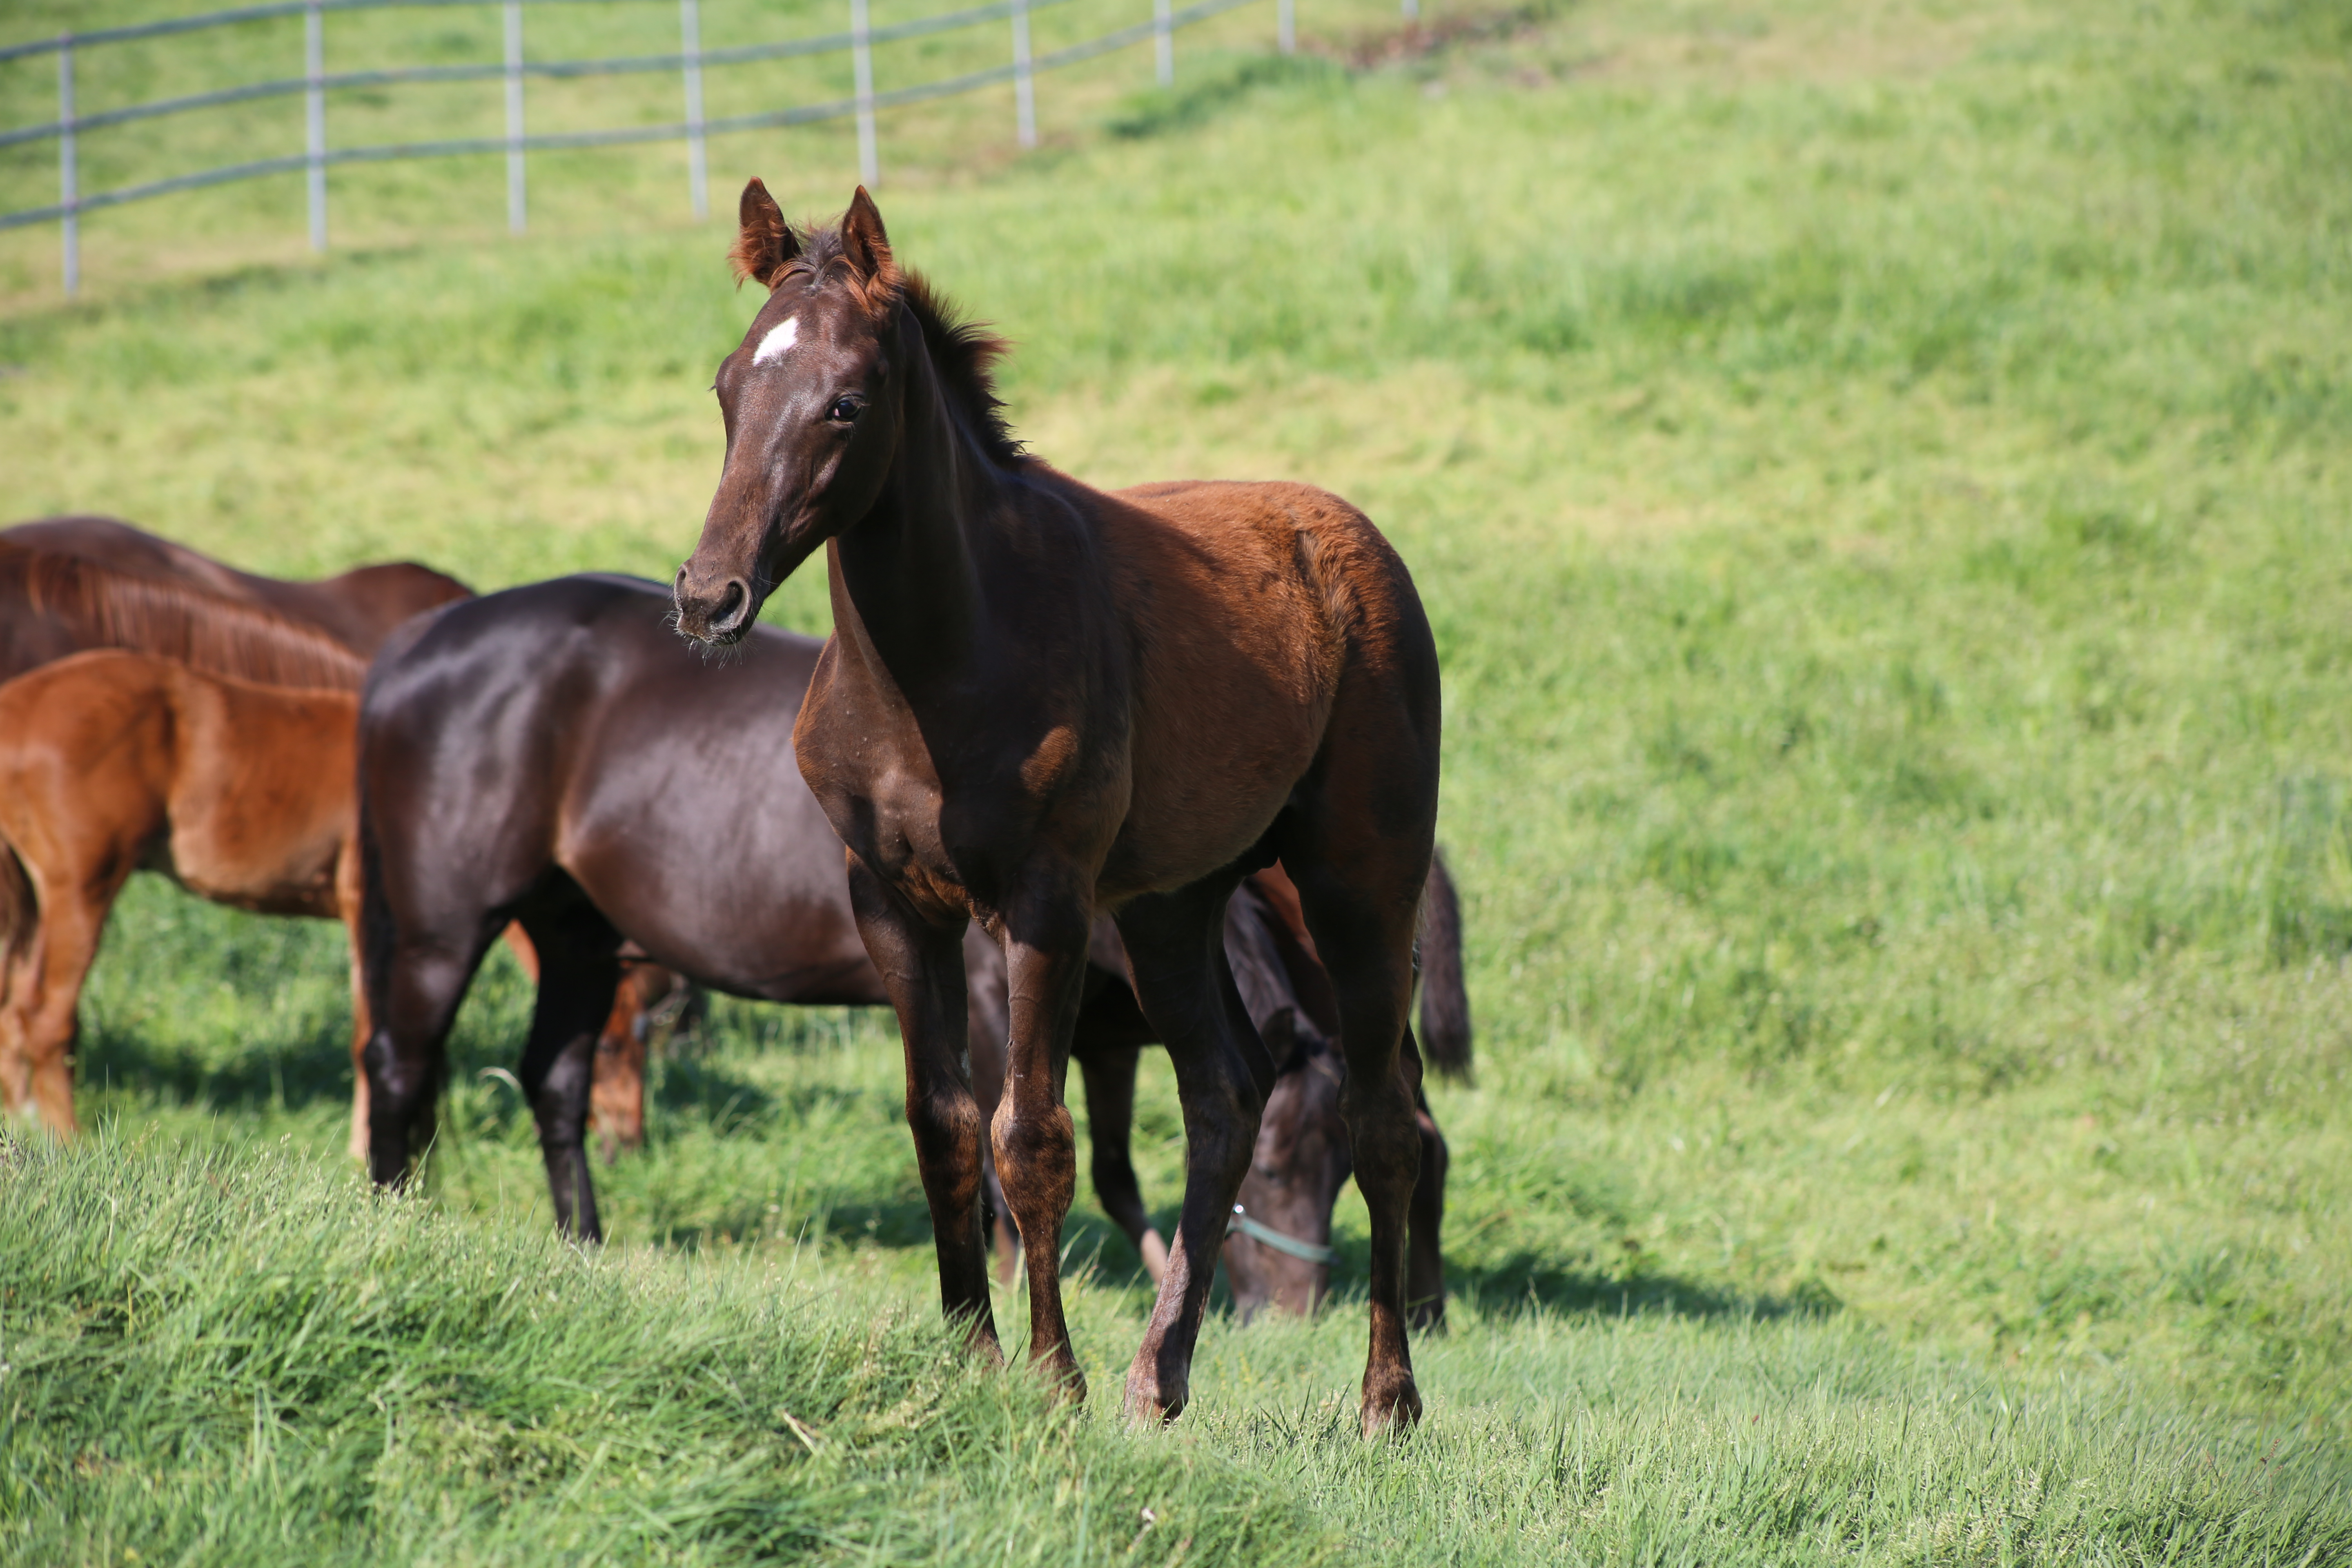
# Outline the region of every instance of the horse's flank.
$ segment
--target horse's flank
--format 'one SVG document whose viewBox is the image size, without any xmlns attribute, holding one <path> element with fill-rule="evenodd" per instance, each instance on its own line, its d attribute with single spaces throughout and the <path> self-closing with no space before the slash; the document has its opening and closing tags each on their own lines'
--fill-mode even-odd
<svg viewBox="0 0 2352 1568">
<path fill-rule="evenodd" d="M 7 979 L 0 1005 L 0 1100 L 16 1110 L 30 1096 L 53 1131 L 73 1131 L 70 1061 L 79 993 L 111 904 L 134 868 L 153 868 L 212 900 L 264 912 L 356 919 L 358 892 L 351 784 L 357 698 L 349 690 L 282 689 L 200 673 L 160 657 L 102 648 L 56 660 L 0 688 L 0 951 Z"/>
</svg>

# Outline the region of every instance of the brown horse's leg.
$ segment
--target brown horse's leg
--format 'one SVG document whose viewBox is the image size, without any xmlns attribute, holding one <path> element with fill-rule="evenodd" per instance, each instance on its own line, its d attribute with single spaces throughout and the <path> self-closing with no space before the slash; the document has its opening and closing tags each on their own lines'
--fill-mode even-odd
<svg viewBox="0 0 2352 1568">
<path fill-rule="evenodd" d="M 526 915 L 523 922 L 539 954 L 540 974 L 532 1026 L 519 1068 L 519 1080 L 533 1110 L 559 1232 L 589 1240 L 602 1240 L 585 1141 L 597 1038 L 613 1007 L 620 979 L 619 936 L 602 914 L 583 901 L 555 911 Z"/>
<path fill-rule="evenodd" d="M 1118 917 L 1139 1001 L 1164 1041 L 1177 1077 L 1187 1141 L 1187 1183 L 1183 1206 L 1151 1320 L 1127 1378 L 1125 1408 L 1131 1420 L 1157 1423 L 1173 1419 L 1188 1402 L 1190 1363 L 1234 1203 L 1249 1164 L 1274 1068 L 1243 1005 L 1222 945 L 1223 912 L 1234 882 L 1221 876 L 1172 894 L 1136 900 Z"/>
<path fill-rule="evenodd" d="M 60 889 L 42 888 L 41 918 L 21 1035 L 22 1083 L 39 1119 L 58 1136 L 71 1136 L 79 1131 L 74 1112 L 72 1059 L 78 1037 L 78 1005 L 88 971 L 95 958 L 105 921 L 122 879 L 115 879 L 110 886 Z"/>
<path fill-rule="evenodd" d="M 1449 1163 L 1448 1148 L 1420 1090 L 1416 1089 L 1416 1127 L 1422 1152 L 1420 1173 L 1412 1195 L 1406 1278 L 1406 1307 L 1412 1329 L 1441 1331 L 1444 1327 L 1445 1290 L 1442 1242 L 1445 1180 Z"/>
<path fill-rule="evenodd" d="M 28 953 L 11 987 L 11 1006 L 16 1010 L 18 1067 L 7 1074 L 14 1110 L 28 1097 L 39 1119 L 59 1137 L 72 1136 L 79 1129 L 73 1108 L 73 1056 L 78 1038 L 78 1004 L 112 905 L 127 880 L 142 825 L 138 818 L 103 822 L 76 821 L 71 813 L 51 802 L 46 824 L 55 828 L 89 830 L 75 838 L 43 833 L 40 851 L 20 848 L 38 922 Z"/>
<path fill-rule="evenodd" d="M 351 1159 L 364 1163 L 368 1155 L 368 1087 L 363 1053 L 373 1030 L 368 1008 L 363 963 L 362 907 L 360 858 L 355 830 L 340 855 L 337 867 L 337 895 L 339 913 L 345 925 L 350 953 L 353 1038 L 351 1046 L 353 1071 L 353 1095 L 347 1148 Z"/>
<path fill-rule="evenodd" d="M 1340 1045 L 1349 1068 L 1341 1100 L 1349 1128 L 1353 1173 L 1366 1201 L 1370 1228 L 1370 1344 L 1360 1414 L 1365 1433 L 1417 1421 L 1422 1411 L 1406 1338 L 1404 1258 L 1409 1211 L 1420 1173 L 1422 1143 L 1414 1115 L 1419 1057 L 1411 1047 L 1405 1023 L 1412 982 L 1411 955 L 1419 894 L 1426 869 L 1426 842 L 1416 864 L 1404 847 L 1367 836 L 1339 853 L 1285 858 L 1320 956 L 1332 981 L 1341 1013 Z"/>
<path fill-rule="evenodd" d="M 687 983 L 663 966 L 639 962 L 624 966 L 611 1007 L 594 1043 L 589 1124 L 596 1131 L 604 1163 L 613 1164 L 621 1148 L 636 1149 L 643 1142 L 646 1072 L 652 1009 Z"/>
<path fill-rule="evenodd" d="M 1139 1049 L 1133 1047 L 1087 1047 L 1082 1045 L 1072 1053 L 1082 1077 L 1089 1121 L 1091 1177 L 1100 1205 L 1134 1244 L 1155 1287 L 1164 1278 L 1168 1256 L 1165 1241 L 1151 1225 L 1131 1160 L 1131 1132 Z"/>
<path fill-rule="evenodd" d="M 901 1031 L 906 1067 L 906 1111 L 934 1229 L 944 1312 L 964 1323 L 974 1351 L 999 1365 L 1003 1358 L 992 1318 L 980 1215 L 982 1119 L 961 1057 L 969 1025 L 961 932 L 927 924 L 901 903 L 888 887 L 853 854 L 847 857 L 849 893 L 862 939 L 889 993 Z"/>
<path fill-rule="evenodd" d="M 1021 1235 L 1031 1314 L 1030 1363 L 1072 1399 L 1083 1399 L 1087 1386 L 1067 1332 L 1059 1281 L 1061 1236 L 1075 1189 L 1075 1129 L 1062 1095 L 1066 1058 L 1082 994 L 1091 921 L 1082 904 L 1057 889 L 1034 895 L 1007 916 L 1005 947 L 1010 1018 L 1007 1082 L 990 1127 L 996 1171 Z"/>
</svg>

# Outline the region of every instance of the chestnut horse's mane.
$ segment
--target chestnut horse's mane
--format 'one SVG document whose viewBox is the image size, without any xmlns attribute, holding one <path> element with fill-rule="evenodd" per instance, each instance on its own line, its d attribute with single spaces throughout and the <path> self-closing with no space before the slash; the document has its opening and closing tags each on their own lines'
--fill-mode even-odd
<svg viewBox="0 0 2352 1568">
<path fill-rule="evenodd" d="M 122 647 L 173 659 L 205 672 L 271 685 L 358 690 L 369 663 L 321 628 L 182 582 L 125 572 L 59 552 L 0 540 L 0 602 L 12 598 L 73 625 L 90 645 Z"/>
<path fill-rule="evenodd" d="M 837 261 L 870 312 L 879 317 L 892 303 L 904 303 L 917 321 L 950 403 L 963 415 L 970 432 L 991 460 L 1009 466 L 1024 458 L 1023 445 L 1010 431 L 993 381 L 993 368 L 1011 345 L 982 323 L 962 320 L 921 275 L 889 264 L 871 278 L 863 277 L 846 257 L 842 233 L 838 227 L 812 230 L 803 238 L 801 252 L 774 275 L 774 283 L 797 273 L 819 279 Z M 740 238 L 732 258 L 740 275 L 748 275 L 751 265 L 744 253 L 745 241 Z"/>
</svg>

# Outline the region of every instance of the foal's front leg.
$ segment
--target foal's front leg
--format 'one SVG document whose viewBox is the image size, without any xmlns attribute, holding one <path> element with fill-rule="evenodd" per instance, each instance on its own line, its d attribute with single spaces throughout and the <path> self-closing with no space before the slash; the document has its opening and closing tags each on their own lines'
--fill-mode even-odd
<svg viewBox="0 0 2352 1568">
<path fill-rule="evenodd" d="M 1003 1360 L 991 1307 L 981 1215 L 981 1116 L 963 1062 L 967 1021 L 966 978 L 960 931 L 933 925 L 923 920 L 852 851 L 847 858 L 849 891 L 861 938 L 889 994 L 900 1027 L 906 1067 L 906 1111 L 933 1226 L 944 1312 L 965 1324 L 971 1344 L 987 1361 L 999 1364 Z"/>
<path fill-rule="evenodd" d="M 1066 1328 L 1059 1285 L 1061 1235 L 1075 1189 L 1075 1127 L 1063 1100 L 1063 1079 L 1082 991 L 1090 927 L 1090 915 L 1078 899 L 1048 894 L 1024 900 L 1004 921 L 1011 1027 L 1006 1079 L 991 1128 L 995 1168 L 1022 1238 L 1032 1315 L 1031 1363 L 1075 1399 L 1083 1399 L 1087 1388 Z"/>
</svg>

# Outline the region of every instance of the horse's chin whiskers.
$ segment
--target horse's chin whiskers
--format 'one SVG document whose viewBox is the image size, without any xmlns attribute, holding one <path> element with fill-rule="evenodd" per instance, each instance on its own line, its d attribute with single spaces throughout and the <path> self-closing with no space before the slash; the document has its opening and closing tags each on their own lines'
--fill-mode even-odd
<svg viewBox="0 0 2352 1568">
<path fill-rule="evenodd" d="M 698 652 L 706 667 L 742 663 L 749 658 L 746 644 L 749 626 L 732 635 L 689 638 Z"/>
</svg>

